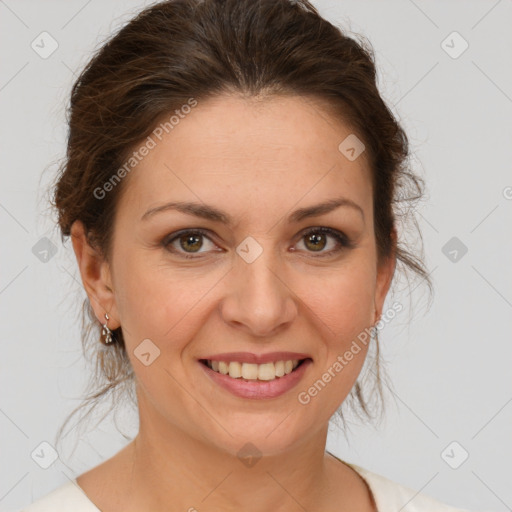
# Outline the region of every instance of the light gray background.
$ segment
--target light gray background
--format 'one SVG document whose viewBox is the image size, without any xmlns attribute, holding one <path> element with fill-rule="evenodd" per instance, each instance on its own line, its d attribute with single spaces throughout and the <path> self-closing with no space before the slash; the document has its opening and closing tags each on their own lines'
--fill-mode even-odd
<svg viewBox="0 0 512 512">
<path fill-rule="evenodd" d="M 427 180 L 428 196 L 417 212 L 424 239 L 427 265 L 434 281 L 435 293 L 431 309 L 426 308 L 426 288 L 420 285 L 413 294 L 413 308 L 401 314 L 381 332 L 380 338 L 393 388 L 389 395 L 386 421 L 377 429 L 355 426 L 349 444 L 334 430 L 327 446 L 339 456 L 448 503 L 473 510 L 511 511 L 512 413 L 511 357 L 512 305 L 512 172 L 512 70 L 511 1 L 317 1 L 313 2 L 331 22 L 368 37 L 376 50 L 381 92 L 403 124 L 411 140 L 416 169 Z M 0 261 L 0 304 L 2 317 L 0 403 L 1 456 L 0 511 L 16 510 L 116 453 L 126 442 L 109 421 L 82 439 L 73 455 L 66 451 L 47 469 L 40 468 L 30 456 L 42 441 L 51 443 L 64 417 L 78 404 L 87 373 L 81 353 L 78 316 L 80 281 L 70 243 L 63 247 L 46 210 L 45 190 L 65 149 L 65 108 L 74 73 L 86 63 L 92 50 L 113 30 L 149 2 L 82 0 L 54 1 L 0 0 L 0 103 L 2 108 L 0 214 L 2 238 Z M 455 60 L 446 53 L 440 43 L 455 30 L 469 43 L 469 48 Z M 43 30 L 49 32 L 60 46 L 45 60 L 30 47 Z M 58 248 L 57 254 L 44 264 L 31 250 L 42 237 L 48 237 Z M 469 249 L 456 263 L 450 260 L 441 249 L 454 236 Z M 440 455 L 453 440 L 461 444 L 450 454 L 455 461 L 465 449 L 470 456 L 457 470 L 450 467 Z M 136 434 L 136 417 L 127 413 L 124 432 Z M 407 289 L 394 297 L 409 304 Z M 447 40 L 456 52 L 461 42 Z"/>
</svg>

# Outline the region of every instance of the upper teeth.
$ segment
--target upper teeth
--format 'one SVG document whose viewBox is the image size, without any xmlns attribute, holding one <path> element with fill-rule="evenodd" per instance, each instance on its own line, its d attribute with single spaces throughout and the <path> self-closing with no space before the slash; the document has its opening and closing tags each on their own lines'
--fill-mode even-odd
<svg viewBox="0 0 512 512">
<path fill-rule="evenodd" d="M 292 360 L 272 362 L 260 364 L 234 362 L 217 361 L 207 360 L 207 365 L 215 371 L 224 375 L 228 375 L 233 378 L 242 378 L 252 380 L 272 380 L 277 377 L 281 377 L 292 372 L 299 364 L 299 360 Z"/>
</svg>

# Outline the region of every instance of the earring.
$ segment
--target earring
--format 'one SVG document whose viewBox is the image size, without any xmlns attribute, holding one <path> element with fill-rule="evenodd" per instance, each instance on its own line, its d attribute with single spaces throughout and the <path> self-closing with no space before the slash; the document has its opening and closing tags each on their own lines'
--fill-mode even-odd
<svg viewBox="0 0 512 512">
<path fill-rule="evenodd" d="M 109 318 L 108 314 L 106 312 L 105 317 L 106 321 L 103 325 L 102 334 L 102 338 L 104 338 L 104 344 L 107 344 L 112 343 L 113 339 L 112 338 L 111 331 L 108 327 L 107 325 Z"/>
<path fill-rule="evenodd" d="M 377 338 L 377 333 L 378 329 L 376 326 L 378 322 L 371 326 L 370 329 L 370 335 L 371 341 L 375 341 Z"/>
</svg>

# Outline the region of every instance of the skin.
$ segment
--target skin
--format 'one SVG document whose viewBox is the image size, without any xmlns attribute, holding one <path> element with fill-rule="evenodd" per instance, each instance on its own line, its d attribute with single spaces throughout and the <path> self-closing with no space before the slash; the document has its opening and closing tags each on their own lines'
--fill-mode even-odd
<svg viewBox="0 0 512 512">
<path fill-rule="evenodd" d="M 127 176 L 115 217 L 112 257 L 109 263 L 87 244 L 80 221 L 73 224 L 72 239 L 83 282 L 99 322 L 108 311 L 110 330 L 122 326 L 128 353 L 136 374 L 140 427 L 137 437 L 114 457 L 77 478 L 80 486 L 97 506 L 106 512 L 144 510 L 275 511 L 374 511 L 370 490 L 354 470 L 324 452 L 329 420 L 354 386 L 368 350 L 364 348 L 306 406 L 298 402 L 297 393 L 306 390 L 347 350 L 358 334 L 378 322 L 396 265 L 394 256 L 377 265 L 370 172 L 365 154 L 350 162 L 337 148 L 352 129 L 332 116 L 311 98 L 292 96 L 270 97 L 260 101 L 227 95 L 200 102 Z M 199 366 L 198 359 L 215 353 L 241 351 L 264 353 L 283 350 L 308 353 L 314 360 L 297 386 L 278 398 L 259 400 L 239 398 L 213 383 Z M 147 209 L 177 200 L 202 202 L 226 211 L 235 220 L 232 226 L 171 210 L 140 220 Z M 343 196 L 360 205 L 365 217 L 356 209 L 342 206 L 329 213 L 290 224 L 286 219 L 292 211 Z M 304 231 L 313 227 L 329 227 L 346 234 L 355 246 L 328 254 L 340 244 L 329 234 L 317 253 Z M 210 231 L 194 247 L 175 239 L 172 252 L 161 243 L 178 230 L 198 228 Z M 249 235 L 264 249 L 255 261 L 249 264 L 236 253 L 236 247 Z M 147 367 L 133 353 L 142 340 L 149 338 L 160 350 L 160 356 Z M 242 464 L 236 453 L 249 441 L 263 454 L 252 468 Z M 202 242 L 199 253 L 192 250 Z"/>
</svg>

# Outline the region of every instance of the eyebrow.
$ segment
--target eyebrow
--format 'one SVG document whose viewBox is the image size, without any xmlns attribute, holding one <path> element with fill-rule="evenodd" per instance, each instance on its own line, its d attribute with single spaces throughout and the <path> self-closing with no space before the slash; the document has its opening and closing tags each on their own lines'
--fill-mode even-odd
<svg viewBox="0 0 512 512">
<path fill-rule="evenodd" d="M 141 222 L 147 220 L 156 214 L 165 211 L 174 210 L 216 222 L 220 222 L 230 226 L 234 224 L 233 219 L 229 214 L 215 207 L 203 203 L 189 202 L 171 202 L 152 208 L 146 211 L 141 218 Z M 326 214 L 342 206 L 349 207 L 358 211 L 361 215 L 364 221 L 365 218 L 363 209 L 356 203 L 348 198 L 341 197 L 333 199 L 311 206 L 298 209 L 288 216 L 288 223 L 296 223 L 308 218 Z"/>
</svg>

